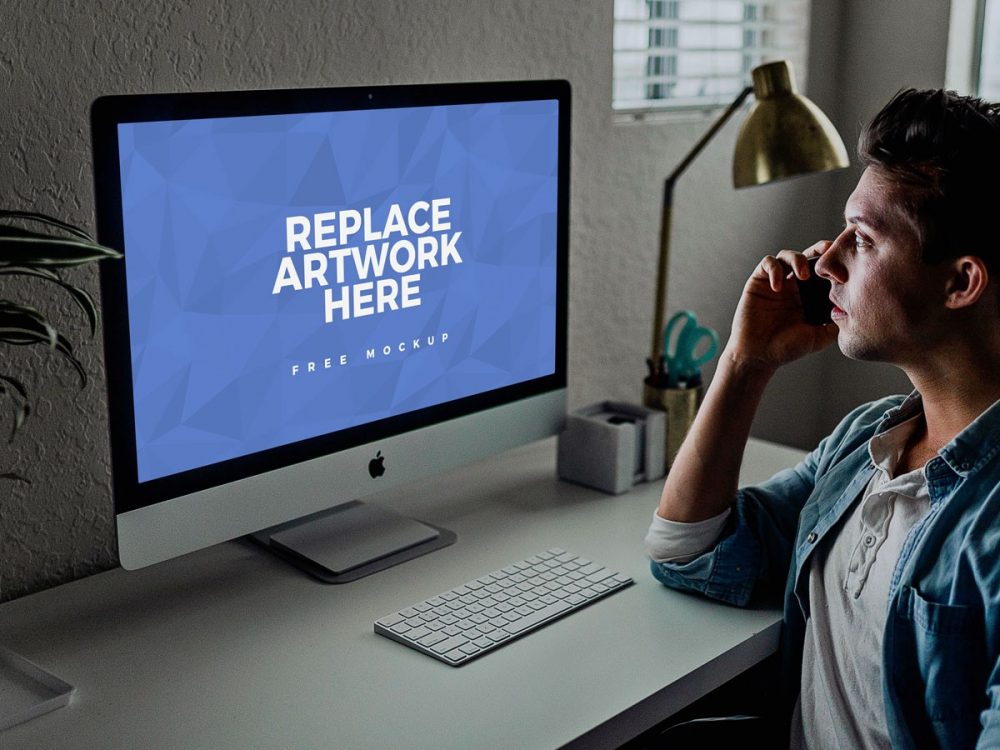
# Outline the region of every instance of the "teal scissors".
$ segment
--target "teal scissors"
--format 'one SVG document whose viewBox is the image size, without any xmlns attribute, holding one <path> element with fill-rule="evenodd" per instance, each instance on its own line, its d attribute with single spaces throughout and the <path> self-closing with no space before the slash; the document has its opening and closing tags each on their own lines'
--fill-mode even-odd
<svg viewBox="0 0 1000 750">
<path fill-rule="evenodd" d="M 700 368 L 714 356 L 718 348 L 718 335 L 713 329 L 697 325 L 696 315 L 691 311 L 685 310 L 677 313 L 670 319 L 663 333 L 663 348 L 667 369 L 667 387 L 676 388 L 681 382 L 690 383 L 700 379 L 701 372 Z M 701 354 L 695 356 L 695 351 L 706 341 L 708 342 Z M 680 329 L 675 338 L 675 329 L 679 324 Z M 673 345 L 671 352 L 671 341 Z"/>
</svg>

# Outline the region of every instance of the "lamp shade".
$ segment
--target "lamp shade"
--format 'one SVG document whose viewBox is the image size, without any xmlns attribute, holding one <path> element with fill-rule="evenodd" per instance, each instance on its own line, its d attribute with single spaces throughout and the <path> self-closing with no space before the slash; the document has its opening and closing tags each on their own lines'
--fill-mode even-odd
<svg viewBox="0 0 1000 750">
<path fill-rule="evenodd" d="M 756 101 L 743 123 L 737 138 L 733 162 L 733 180 L 736 188 L 758 185 L 789 177 L 844 168 L 849 165 L 847 151 L 841 138 L 827 116 L 806 97 L 797 94 L 789 63 L 783 60 L 760 65 L 752 71 L 754 93 Z"/>
</svg>

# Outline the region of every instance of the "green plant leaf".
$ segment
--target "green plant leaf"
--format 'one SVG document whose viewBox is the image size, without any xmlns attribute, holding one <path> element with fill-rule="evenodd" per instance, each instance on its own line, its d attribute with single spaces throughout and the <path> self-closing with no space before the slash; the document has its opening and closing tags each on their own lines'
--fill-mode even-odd
<svg viewBox="0 0 1000 750">
<path fill-rule="evenodd" d="M 42 213 L 14 210 L 0 209 L 0 221 L 6 222 L 12 220 L 24 221 L 41 223 L 68 232 L 86 240 L 93 241 L 93 239 L 85 230 L 56 218 Z"/>
<path fill-rule="evenodd" d="M 13 425 L 8 443 L 12 442 L 16 433 L 30 413 L 30 405 L 27 401 L 28 396 L 26 387 L 21 382 L 10 376 L 0 374 L 0 395 L 6 395 L 14 401 L 15 409 Z"/>
<path fill-rule="evenodd" d="M 47 268 L 35 268 L 24 266 L 9 266 L 0 268 L 0 275 L 18 275 L 42 278 L 50 281 L 60 286 L 70 294 L 78 306 L 84 313 L 88 321 L 91 337 L 96 333 L 97 309 L 92 297 L 84 290 L 63 281 L 55 271 Z"/>
<path fill-rule="evenodd" d="M 53 328 L 38 311 L 32 308 L 0 299 L 0 342 L 15 345 L 31 345 L 44 343 L 62 354 L 75 369 L 80 379 L 81 388 L 85 387 L 87 380 L 86 371 L 73 352 L 72 346 L 68 339 Z"/>
<path fill-rule="evenodd" d="M 58 266 L 74 266 L 107 259 L 116 259 L 123 256 L 119 251 L 91 241 L 77 239 L 53 237 L 42 235 L 30 236 L 8 232 L 9 227 L 1 227 L 0 232 L 0 265 Z"/>
<path fill-rule="evenodd" d="M 46 342 L 51 348 L 56 348 L 58 341 L 58 334 L 56 330 L 36 308 L 6 300 L 0 300 L 0 340 L 11 344 L 22 345 Z"/>
<path fill-rule="evenodd" d="M 57 340 L 56 349 L 67 359 L 77 372 L 80 379 L 80 386 L 81 390 L 85 387 L 88 381 L 86 370 L 73 352 L 72 345 L 66 337 L 57 333 Z"/>
</svg>

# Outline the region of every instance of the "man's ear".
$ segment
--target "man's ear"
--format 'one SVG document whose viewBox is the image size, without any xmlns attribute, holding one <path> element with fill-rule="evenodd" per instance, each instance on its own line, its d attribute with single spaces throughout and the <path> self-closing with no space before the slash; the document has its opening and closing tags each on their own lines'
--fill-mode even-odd
<svg viewBox="0 0 1000 750">
<path fill-rule="evenodd" d="M 949 275 L 946 288 L 946 308 L 957 309 L 973 305 L 985 293 L 990 280 L 989 271 L 984 261 L 978 256 L 966 255 L 955 259 L 949 263 Z"/>
</svg>

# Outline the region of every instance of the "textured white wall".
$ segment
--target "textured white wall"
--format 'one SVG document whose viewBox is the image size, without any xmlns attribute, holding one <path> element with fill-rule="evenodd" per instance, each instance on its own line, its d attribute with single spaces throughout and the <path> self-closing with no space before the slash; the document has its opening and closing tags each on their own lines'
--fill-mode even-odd
<svg viewBox="0 0 1000 750">
<path fill-rule="evenodd" d="M 704 115 L 662 121 L 618 122 L 610 112 L 612 3 L 608 0 L 408 0 L 163 1 L 91 0 L 82 2 L 5 0 L 0 43 L 0 81 L 6 94 L 0 114 L 0 140 L 5 146 L 0 172 L 5 205 L 47 211 L 92 228 L 93 210 L 88 117 L 89 102 L 103 94 L 566 77 L 574 90 L 571 223 L 570 406 L 605 398 L 638 401 L 650 333 L 661 180 L 710 124 Z M 0 484 L 0 599 L 17 596 L 116 565 L 101 346 L 97 340 L 80 342 L 80 354 L 93 378 L 87 390 L 76 391 L 67 367 L 34 351 L 9 353 L 36 393 L 36 415 L 12 446 L 0 446 L 0 468 L 12 465 L 33 478 L 32 486 Z M 836 230 L 844 195 L 836 178 L 820 176 L 737 193 L 729 185 L 729 162 L 737 125 L 731 122 L 682 179 L 676 194 L 670 308 L 691 307 L 725 339 L 742 283 L 761 255 L 783 247 L 802 247 Z M 837 103 L 853 106 L 853 91 L 869 77 L 864 59 L 844 61 L 863 52 L 884 68 L 883 81 L 908 68 L 895 65 L 935 46 L 942 29 L 917 29 L 916 42 L 870 32 L 857 42 L 841 31 L 857 32 L 858 21 L 842 22 L 841 0 L 815 0 L 808 93 L 841 124 L 852 121 L 863 108 L 837 112 Z M 827 430 L 840 414 L 815 408 L 824 393 L 826 363 L 820 358 L 787 368 L 769 393 L 754 431 L 761 437 L 807 446 Z M 63 299 L 47 290 L 18 286 L 18 291 L 67 322 L 72 311 Z M 84 268 L 73 278 L 97 294 L 97 271 Z M 844 6 L 865 19 L 875 12 L 859 0 Z"/>
</svg>

